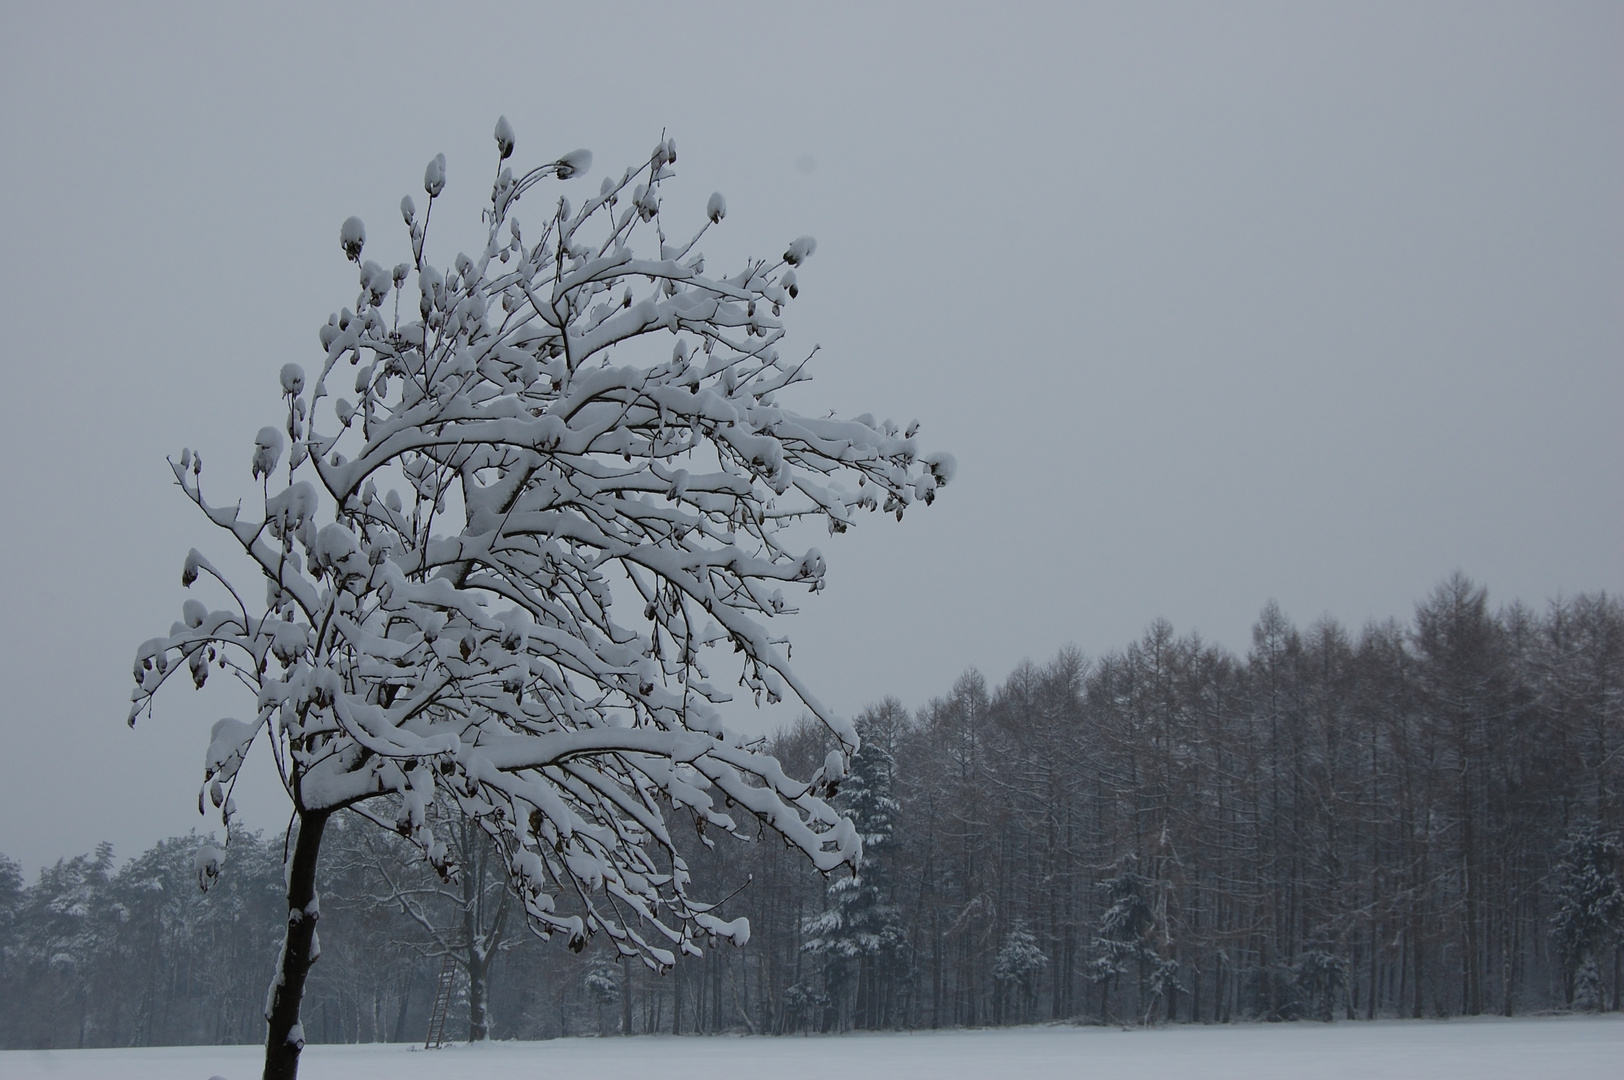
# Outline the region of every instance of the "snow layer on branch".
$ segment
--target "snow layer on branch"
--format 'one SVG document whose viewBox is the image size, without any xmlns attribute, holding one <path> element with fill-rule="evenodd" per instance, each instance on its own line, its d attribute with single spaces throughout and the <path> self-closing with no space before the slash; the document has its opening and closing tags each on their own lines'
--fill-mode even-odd
<svg viewBox="0 0 1624 1080">
<path fill-rule="evenodd" d="M 827 569 L 821 551 L 792 543 L 787 527 L 811 519 L 842 533 L 869 510 L 897 516 L 953 479 L 951 456 L 921 453 L 913 427 L 796 414 L 779 399 L 807 376 L 804 358 L 783 359 L 783 309 L 799 291 L 794 273 L 816 249 L 810 236 L 793 240 L 779 263 L 748 262 L 729 275 L 707 276 L 698 241 L 727 211 L 715 194 L 689 242 L 675 242 L 660 188 L 676 160 L 674 140 L 663 140 L 643 166 L 609 178 L 579 208 L 545 195 L 541 229 L 521 230 L 513 212 L 527 189 L 587 171 L 591 154 L 577 150 L 517 176 L 504 167 L 492 189 L 483 242 L 443 267 L 424 258 L 426 216 L 402 199 L 410 256 L 391 271 L 360 257 L 366 233 L 355 218 L 340 229 L 342 251 L 359 265 L 360 294 L 319 329 L 324 355 L 312 378 L 292 362 L 279 375 L 286 420 L 254 438 L 253 475 L 267 484 L 260 512 L 204 497 L 200 459 L 186 453 L 173 471 L 185 495 L 255 563 L 266 584 L 262 609 L 233 591 L 217 613 L 189 602 L 182 622 L 138 651 L 132 723 L 184 657 L 197 683 L 214 663 L 254 689 L 254 720 L 217 723 L 205 759 L 205 797 L 229 813 L 231 782 L 261 736 L 271 743 L 294 799 L 306 811 L 351 807 L 408 836 L 442 874 L 459 873 L 426 812 L 435 803 L 467 816 L 495 838 L 533 927 L 580 944 L 597 932 L 658 968 L 703 935 L 745 943 L 749 927 L 691 899 L 671 810 L 711 832 L 736 832 L 753 816 L 827 872 L 860 859 L 859 832 L 826 801 L 859 743 L 851 724 L 822 706 L 780 652 L 787 589 L 821 590 Z M 791 779 L 771 757 L 726 732 L 715 709 L 733 687 L 769 703 L 795 695 L 841 743 L 811 779 Z M 432 201 L 447 183 L 443 154 L 426 167 L 423 186 Z M 225 580 L 194 550 L 182 578 Z M 384 299 L 417 274 L 417 309 Z M 335 370 L 348 397 L 317 414 Z M 505 120 L 494 131 L 502 159 L 514 145 Z M 280 484 L 284 434 L 293 441 Z"/>
<path fill-rule="evenodd" d="M 282 434 L 277 428 L 270 426 L 261 428 L 255 440 L 255 450 L 252 461 L 252 474 L 256 479 L 263 476 L 268 478 L 279 462 L 284 443 Z"/>
</svg>

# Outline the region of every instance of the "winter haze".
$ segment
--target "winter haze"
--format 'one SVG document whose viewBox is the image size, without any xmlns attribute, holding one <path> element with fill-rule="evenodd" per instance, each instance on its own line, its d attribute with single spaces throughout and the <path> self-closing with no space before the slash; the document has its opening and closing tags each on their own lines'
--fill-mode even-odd
<svg viewBox="0 0 1624 1080">
<path fill-rule="evenodd" d="M 789 623 L 800 673 L 845 713 L 889 693 L 917 707 L 973 664 L 994 677 L 1071 641 L 1090 655 L 1125 644 L 1158 615 L 1241 652 L 1266 599 L 1304 623 L 1329 612 L 1350 626 L 1399 615 L 1457 567 L 1504 601 L 1624 588 L 1624 17 L 1616 5 L 1035 5 L 990 7 L 697 5 L 161 7 L 7 4 L 0 50 L 0 252 L 3 574 L 0 850 L 33 869 L 108 839 L 125 855 L 192 826 L 210 721 L 252 707 L 220 689 L 171 696 L 134 732 L 123 727 L 134 647 L 180 617 L 180 562 L 191 545 L 222 556 L 220 540 L 174 487 L 163 458 L 190 446 L 210 459 L 215 500 L 234 482 L 249 496 L 253 432 L 279 420 L 277 369 L 320 357 L 316 328 L 356 290 L 337 242 L 340 222 L 359 214 L 380 261 L 405 257 L 397 206 L 438 151 L 450 162 L 438 258 L 474 242 L 495 164 L 492 123 L 507 114 L 524 164 L 590 146 L 597 163 L 583 191 L 674 134 L 682 152 L 666 205 L 698 219 L 713 188 L 728 196 L 728 224 L 705 250 L 722 262 L 815 235 L 789 346 L 822 345 L 798 408 L 921 421 L 923 442 L 958 456 L 955 486 L 898 525 L 876 517 L 825 545 L 830 586 Z M 239 797 L 250 825 L 280 828 L 279 796 L 265 779 Z"/>
</svg>

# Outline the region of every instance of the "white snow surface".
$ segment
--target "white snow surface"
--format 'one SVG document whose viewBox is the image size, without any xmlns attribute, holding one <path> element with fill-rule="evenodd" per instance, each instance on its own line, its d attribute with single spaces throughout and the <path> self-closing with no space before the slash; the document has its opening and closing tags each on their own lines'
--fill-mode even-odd
<svg viewBox="0 0 1624 1080">
<path fill-rule="evenodd" d="M 1188 1026 L 1137 1031 L 1063 1026 L 986 1030 L 800 1037 L 693 1037 L 583 1038 L 454 1046 L 431 1052 L 404 1045 L 308 1046 L 301 1057 L 301 1080 L 397 1080 L 479 1074 L 511 1077 L 660 1076 L 665 1080 L 712 1080 L 719 1076 L 770 1076 L 777 1080 L 983 1080 L 999 1076 L 1101 1078 L 1166 1076 L 1189 1080 L 1413 1080 L 1507 1080 L 1616 1077 L 1624 1057 L 1624 1016 L 1609 1015 L 1582 1017 Z M 0 1075 L 12 1079 L 113 1077 L 129 1080 L 248 1080 L 261 1072 L 262 1048 L 246 1046 L 0 1052 Z"/>
</svg>

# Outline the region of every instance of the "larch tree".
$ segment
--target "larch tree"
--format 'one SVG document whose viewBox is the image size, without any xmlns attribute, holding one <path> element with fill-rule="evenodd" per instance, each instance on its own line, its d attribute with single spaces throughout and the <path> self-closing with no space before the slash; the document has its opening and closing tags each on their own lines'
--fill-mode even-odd
<svg viewBox="0 0 1624 1080">
<path fill-rule="evenodd" d="M 514 175 L 512 130 L 504 117 L 496 126 L 499 162 L 477 251 L 437 266 L 425 255 L 429 219 L 447 180 L 443 154 L 427 166 L 421 215 L 409 196 L 400 203 L 411 256 L 391 268 L 362 258 L 368 234 L 356 217 L 342 223 L 339 245 L 358 270 L 358 297 L 319 329 L 323 353 L 311 374 L 293 362 L 281 367 L 283 423 L 259 430 L 250 460 L 258 507 L 204 493 L 202 457 L 186 449 L 170 463 L 176 485 L 252 566 L 264 601 L 195 549 L 184 560 L 183 585 L 210 578 L 216 601 L 186 600 L 179 623 L 138 649 L 130 722 L 151 711 L 153 696 L 180 670 L 199 686 L 215 670 L 248 689 L 248 719 L 219 719 L 209 741 L 203 793 L 230 823 L 238 771 L 255 748 L 272 756 L 294 810 L 287 850 L 287 933 L 267 1003 L 266 1078 L 294 1077 L 304 1037 L 298 1014 L 306 975 L 318 955 L 318 853 L 330 816 L 345 810 L 406 836 L 441 875 L 457 876 L 456 850 L 434 827 L 431 804 L 475 822 L 495 843 L 529 925 L 578 949 L 601 932 L 620 952 L 663 970 L 705 938 L 746 942 L 749 926 L 690 894 L 680 830 L 734 833 L 752 815 L 826 872 L 859 860 L 859 834 L 825 799 L 859 744 L 854 727 L 825 707 L 789 667 L 778 624 L 794 610 L 788 593 L 823 589 L 825 559 L 793 526 L 810 520 L 842 533 L 865 510 L 901 516 L 952 478 L 952 458 L 921 453 L 914 425 L 797 415 L 778 399 L 807 376 L 808 355 L 783 355 L 783 313 L 815 241 L 795 238 L 778 258 L 747 260 L 729 275 L 709 275 L 697 244 L 727 213 L 721 194 L 710 197 L 702 225 L 685 239 L 668 233 L 660 192 L 677 159 L 674 139 L 579 200 L 549 195 L 532 228 L 521 229 L 516 207 L 536 187 L 586 172 L 591 155 L 581 150 Z M 730 699 L 729 680 L 758 702 L 795 696 L 839 741 L 810 779 L 792 779 L 761 746 L 725 730 L 716 706 Z M 204 887 L 219 875 L 224 852 L 205 846 L 196 864 Z"/>
</svg>

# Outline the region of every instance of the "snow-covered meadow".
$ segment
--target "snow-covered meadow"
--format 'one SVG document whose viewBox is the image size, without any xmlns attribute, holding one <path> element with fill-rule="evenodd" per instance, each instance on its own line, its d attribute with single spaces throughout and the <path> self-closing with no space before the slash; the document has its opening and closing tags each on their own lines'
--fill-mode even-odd
<svg viewBox="0 0 1624 1080">
<path fill-rule="evenodd" d="M 1188 1026 L 1143 1030 L 1061 1027 L 809 1037 L 646 1037 L 454 1046 L 430 1053 L 402 1045 L 310 1046 L 304 1053 L 299 1075 L 306 1080 L 418 1080 L 450 1074 L 545 1078 L 659 1076 L 667 1080 L 713 1080 L 719 1076 L 772 1077 L 776 1080 L 982 1080 L 996 1076 L 1101 1078 L 1175 1076 L 1185 1080 L 1355 1080 L 1517 1080 L 1616 1077 L 1624 1066 L 1624 1016 L 1603 1016 L 1366 1023 Z M 77 1051 L 17 1051 L 0 1053 L 0 1074 L 10 1079 L 114 1077 L 124 1080 L 246 1080 L 258 1076 L 262 1058 L 258 1047 L 181 1047 Z"/>
</svg>

